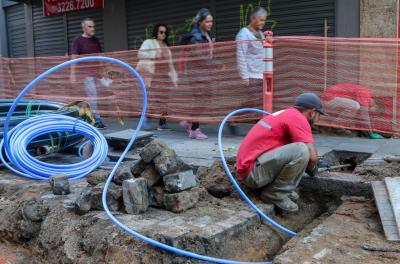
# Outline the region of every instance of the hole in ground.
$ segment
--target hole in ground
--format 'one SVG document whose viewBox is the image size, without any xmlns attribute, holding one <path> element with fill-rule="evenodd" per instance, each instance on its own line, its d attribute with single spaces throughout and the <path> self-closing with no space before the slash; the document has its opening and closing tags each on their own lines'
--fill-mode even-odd
<svg viewBox="0 0 400 264">
<path fill-rule="evenodd" d="M 281 250 L 290 239 L 291 237 L 283 232 L 273 228 L 267 221 L 262 220 L 262 224 L 253 226 L 244 232 L 233 237 L 227 237 L 221 249 L 226 255 L 221 255 L 227 257 L 231 254 L 228 253 L 237 251 L 237 255 L 231 255 L 231 258 L 244 261 L 261 261 L 272 260 Z M 300 196 L 298 203 L 300 209 L 299 212 L 292 214 L 281 214 L 277 209 L 272 213 L 267 210 L 267 215 L 285 227 L 298 233 L 303 230 L 310 231 L 325 218 L 332 214 L 341 203 L 340 198 L 328 195 L 321 194 L 322 192 L 315 193 L 306 191 L 301 188 L 297 190 Z M 253 201 L 261 210 L 265 211 L 266 205 L 257 199 L 256 195 L 248 193 Z"/>
<path fill-rule="evenodd" d="M 338 171 L 348 173 L 352 173 L 356 167 L 362 163 L 366 160 L 373 155 L 370 153 L 362 152 L 342 151 L 334 150 L 327 153 L 322 156 L 322 159 L 326 162 L 331 166 L 336 166 L 349 164 L 351 166 L 336 169 L 335 171 Z"/>
</svg>

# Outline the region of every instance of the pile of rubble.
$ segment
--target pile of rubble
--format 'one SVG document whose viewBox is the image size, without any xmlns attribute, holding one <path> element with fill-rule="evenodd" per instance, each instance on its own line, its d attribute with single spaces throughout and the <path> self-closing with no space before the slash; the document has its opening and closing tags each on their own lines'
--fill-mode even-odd
<svg viewBox="0 0 400 264">
<path fill-rule="evenodd" d="M 155 140 L 145 146 L 140 153 L 141 159 L 136 161 L 128 161 L 119 167 L 109 187 L 107 194 L 107 203 L 110 210 L 115 212 L 119 211 L 130 214 L 140 214 L 146 212 L 149 206 L 161 208 L 177 213 L 182 212 L 195 206 L 199 199 L 199 192 L 197 188 L 197 181 L 192 169 L 179 158 L 177 156 L 174 150 L 170 149 L 166 144 L 158 140 Z M 63 206 L 69 207 L 78 214 L 84 214 L 92 210 L 103 210 L 102 205 L 102 194 L 105 184 L 110 172 L 102 169 L 92 172 L 86 179 L 89 185 L 82 190 L 79 196 L 68 204 Z M 69 186 L 67 176 L 55 176 L 50 181 L 52 188 L 54 194 L 69 194 Z"/>
</svg>

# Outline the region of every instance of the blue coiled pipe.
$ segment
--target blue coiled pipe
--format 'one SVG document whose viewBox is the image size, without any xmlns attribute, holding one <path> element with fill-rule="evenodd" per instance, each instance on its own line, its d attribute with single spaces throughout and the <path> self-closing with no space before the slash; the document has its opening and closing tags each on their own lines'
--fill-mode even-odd
<svg viewBox="0 0 400 264">
<path fill-rule="evenodd" d="M 0 150 L 6 142 L 8 146 L 4 148 L 7 157 L 14 167 L 8 164 L 5 159 L 2 152 L 0 152 L 0 158 L 5 165 L 13 172 L 22 176 L 38 180 L 47 180 L 51 176 L 59 174 L 66 174 L 72 180 L 78 179 L 83 177 L 100 166 L 107 156 L 108 152 L 108 145 L 106 140 L 102 134 L 95 128 L 87 123 L 79 119 L 63 115 L 55 114 L 48 114 L 30 118 L 20 123 L 10 131 L 5 130 L 4 137 L 0 144 Z M 42 162 L 28 153 L 27 147 L 30 142 L 41 135 L 60 131 L 77 133 L 87 137 L 93 143 L 94 147 L 92 156 L 81 162 L 73 164 L 54 164 Z"/>
<path fill-rule="evenodd" d="M 222 141 L 222 134 L 225 123 L 233 116 L 240 113 L 249 112 L 254 112 L 266 115 L 270 114 L 267 112 L 259 109 L 249 108 L 242 108 L 244 109 L 239 109 L 232 112 L 225 117 L 222 122 L 219 128 L 218 135 L 218 143 L 220 155 L 225 171 L 231 181 L 236 189 L 245 201 L 249 204 L 251 208 L 259 214 L 259 215 L 273 226 L 282 231 L 292 236 L 296 236 L 296 233 L 282 226 L 278 223 L 266 215 L 249 199 L 240 187 L 237 182 L 232 175 L 227 164 L 226 160 L 224 156 Z"/>
</svg>

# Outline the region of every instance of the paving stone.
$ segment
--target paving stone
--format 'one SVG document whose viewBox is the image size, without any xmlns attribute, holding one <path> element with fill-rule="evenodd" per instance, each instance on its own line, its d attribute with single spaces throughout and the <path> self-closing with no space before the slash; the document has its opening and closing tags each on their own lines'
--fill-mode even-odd
<svg viewBox="0 0 400 264">
<path fill-rule="evenodd" d="M 140 160 L 132 161 L 129 163 L 131 168 L 131 173 L 132 173 L 134 177 L 139 177 L 140 175 L 144 170 L 146 166 L 146 163 L 142 160 L 144 159 L 138 159 Z"/>
<path fill-rule="evenodd" d="M 91 193 L 91 188 L 87 187 L 83 189 L 81 193 L 77 198 L 77 199 L 75 202 L 75 206 L 74 211 L 78 214 L 82 215 L 90 211 L 91 207 L 91 197 L 92 191 Z"/>
<path fill-rule="evenodd" d="M 180 192 L 181 193 L 165 193 L 164 198 L 164 204 L 166 209 L 173 212 L 178 213 L 182 212 L 194 207 L 197 203 L 199 199 L 199 194 L 197 190 L 196 189 L 192 189 L 192 190 Z"/>
<path fill-rule="evenodd" d="M 164 207 L 164 198 L 165 190 L 163 186 L 156 186 L 148 188 L 149 196 L 149 205 L 157 208 Z"/>
<path fill-rule="evenodd" d="M 149 204 L 147 185 L 146 180 L 141 178 L 136 178 L 138 179 L 133 179 L 125 180 L 122 185 L 123 189 L 123 200 L 126 212 L 129 214 L 138 214 L 146 212 L 148 208 Z"/>
<path fill-rule="evenodd" d="M 155 158 L 154 159 L 154 164 L 156 169 L 161 175 L 162 176 L 176 172 L 181 169 L 184 164 L 177 156 L 174 150 L 170 149 L 165 149 Z"/>
<path fill-rule="evenodd" d="M 114 176 L 113 180 L 116 184 L 121 185 L 122 185 L 123 181 L 134 178 L 132 173 L 131 172 L 131 166 L 127 165 L 128 164 L 124 164 L 119 167 Z"/>
<path fill-rule="evenodd" d="M 102 169 L 97 169 L 89 174 L 86 178 L 86 180 L 90 185 L 94 186 L 100 183 L 106 182 L 107 179 L 111 171 Z"/>
<path fill-rule="evenodd" d="M 155 185 L 160 181 L 162 177 L 154 167 L 153 165 L 147 165 L 144 171 L 142 172 L 141 177 L 146 180 L 147 186 L 150 187 L 154 186 Z"/>
<path fill-rule="evenodd" d="M 64 174 L 58 174 L 60 175 L 56 175 L 52 176 L 49 178 L 50 184 L 53 194 L 58 195 L 66 195 L 70 193 L 70 186 L 68 176 Z"/>
<path fill-rule="evenodd" d="M 187 170 L 187 171 L 170 174 L 163 177 L 163 179 L 166 191 L 171 192 L 178 192 L 186 190 L 195 187 L 197 184 L 196 179 L 194 175 L 192 170 Z"/>
<path fill-rule="evenodd" d="M 122 188 L 122 187 L 113 183 L 110 183 L 109 188 L 107 194 L 107 204 L 111 212 L 112 211 L 117 211 L 121 208 Z M 102 194 L 104 189 L 105 183 L 101 183 L 97 185 L 92 189 L 91 204 L 91 209 L 96 210 L 103 210 L 102 198 Z"/>
<path fill-rule="evenodd" d="M 131 129 L 125 129 L 127 130 L 123 130 L 110 133 L 106 134 L 105 136 L 109 145 L 117 149 L 125 149 L 135 132 L 135 130 Z M 153 133 L 152 132 L 144 131 L 140 131 L 139 134 L 131 148 L 131 149 L 144 146 L 150 142 L 153 135 Z"/>
<path fill-rule="evenodd" d="M 23 206 L 21 211 L 23 216 L 26 220 L 35 222 L 42 221 L 47 212 L 46 208 L 37 200 L 36 199 L 32 199 L 32 200 L 27 201 Z"/>
<path fill-rule="evenodd" d="M 168 147 L 164 142 L 157 140 L 153 140 L 153 141 L 145 146 L 142 150 L 140 154 L 140 156 L 143 160 L 144 162 L 149 163 L 155 158 L 163 151 L 166 149 L 168 149 Z"/>
</svg>

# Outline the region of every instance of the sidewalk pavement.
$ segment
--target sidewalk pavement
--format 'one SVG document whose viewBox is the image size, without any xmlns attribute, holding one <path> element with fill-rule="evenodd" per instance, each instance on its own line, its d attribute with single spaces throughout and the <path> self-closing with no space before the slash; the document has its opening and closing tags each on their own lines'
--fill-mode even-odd
<svg viewBox="0 0 400 264">
<path fill-rule="evenodd" d="M 161 131 L 153 130 L 154 136 L 159 139 L 165 142 L 172 148 L 173 148 L 182 159 L 189 164 L 197 166 L 210 166 L 215 159 L 219 159 L 218 141 L 217 137 L 220 123 L 199 124 L 202 131 L 210 137 L 205 140 L 194 140 L 189 138 L 185 130 L 179 126 L 178 122 L 169 121 L 173 131 Z M 321 156 L 328 152 L 335 150 L 372 153 L 371 159 L 381 159 L 387 155 L 400 155 L 400 139 L 371 139 L 356 137 L 331 136 L 315 135 L 316 145 L 319 155 Z M 230 157 L 235 156 L 242 140 L 252 125 L 247 123 L 238 123 L 238 135 L 230 135 L 228 128 L 224 128 L 223 144 L 225 156 Z M 127 129 L 135 129 L 137 125 L 138 119 L 123 119 L 125 124 L 121 125 L 116 118 L 105 118 L 104 123 L 109 127 L 102 132 L 105 134 Z M 153 126 L 156 130 L 158 120 L 152 119 Z"/>
</svg>

